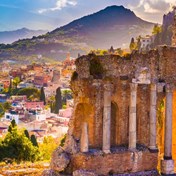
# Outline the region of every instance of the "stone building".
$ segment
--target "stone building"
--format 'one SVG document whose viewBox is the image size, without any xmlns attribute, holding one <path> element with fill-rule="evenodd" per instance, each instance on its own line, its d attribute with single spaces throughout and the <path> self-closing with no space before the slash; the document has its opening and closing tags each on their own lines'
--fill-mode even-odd
<svg viewBox="0 0 176 176">
<path fill-rule="evenodd" d="M 173 32 L 172 37 L 172 46 L 176 46 L 176 15 L 175 13 L 174 20 L 174 21 L 172 25 L 172 34 Z"/>
<path fill-rule="evenodd" d="M 149 35 L 147 35 L 140 38 L 140 50 L 143 51 L 150 50 L 151 48 L 151 44 L 154 43 L 155 35 L 150 35 L 152 36 Z"/>
<path fill-rule="evenodd" d="M 157 133 L 157 110 L 162 100 L 166 98 L 165 120 L 164 157 L 161 162 L 161 173 L 167 175 L 174 174 L 174 162 L 172 159 L 172 93 L 176 86 L 176 57 L 176 47 L 164 47 L 149 51 L 148 54 L 134 53 L 126 57 L 122 57 L 115 55 L 98 56 L 91 54 L 86 56 L 82 56 L 76 60 L 76 71 L 72 77 L 71 86 L 74 96 L 75 105 L 73 115 L 70 122 L 65 144 L 63 148 L 59 147 L 53 154 L 51 165 L 51 170 L 44 173 L 44 175 L 58 173 L 65 175 L 81 176 L 86 175 L 115 175 L 127 173 L 132 175 L 158 175 L 157 168 L 159 162 L 158 159 Z"/>
</svg>

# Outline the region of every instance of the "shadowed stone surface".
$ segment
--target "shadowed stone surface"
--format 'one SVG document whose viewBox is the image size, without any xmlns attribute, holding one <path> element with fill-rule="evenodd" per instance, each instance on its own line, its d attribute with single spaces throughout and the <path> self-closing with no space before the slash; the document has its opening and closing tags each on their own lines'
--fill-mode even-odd
<svg viewBox="0 0 176 176">
<path fill-rule="evenodd" d="M 84 170 L 77 170 L 73 172 L 73 176 L 99 176 L 93 172 Z"/>
<path fill-rule="evenodd" d="M 55 172 L 56 171 L 50 170 L 44 170 L 42 174 L 42 176 L 62 176 L 60 174 Z"/>
<path fill-rule="evenodd" d="M 62 172 L 60 171 L 64 171 L 65 167 L 66 168 L 70 161 L 70 159 L 67 153 L 65 153 L 63 149 L 60 147 L 59 147 L 53 152 L 51 164 L 51 169 L 55 171 Z"/>
</svg>

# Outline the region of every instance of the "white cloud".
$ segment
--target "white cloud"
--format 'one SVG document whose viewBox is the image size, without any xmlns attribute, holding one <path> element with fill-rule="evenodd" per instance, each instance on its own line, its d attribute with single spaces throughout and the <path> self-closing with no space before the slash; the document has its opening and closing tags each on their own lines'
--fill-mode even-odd
<svg viewBox="0 0 176 176">
<path fill-rule="evenodd" d="M 139 4 L 135 7 L 133 6 L 129 6 L 133 9 L 142 11 L 146 13 L 158 13 L 168 11 L 176 2 L 176 0 L 139 0 Z"/>
<path fill-rule="evenodd" d="M 47 11 L 47 9 L 42 9 L 38 10 L 38 13 L 41 14 Z"/>
<path fill-rule="evenodd" d="M 77 5 L 77 4 L 76 0 L 57 0 L 55 6 L 56 7 L 45 9 L 39 9 L 38 12 L 39 13 L 41 14 L 46 12 L 51 11 L 61 10 L 61 9 L 70 5 L 73 6 Z"/>
</svg>

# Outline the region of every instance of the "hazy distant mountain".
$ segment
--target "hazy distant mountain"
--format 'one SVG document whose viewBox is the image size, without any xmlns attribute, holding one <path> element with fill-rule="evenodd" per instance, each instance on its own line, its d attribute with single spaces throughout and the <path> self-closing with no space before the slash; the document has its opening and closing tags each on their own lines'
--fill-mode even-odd
<svg viewBox="0 0 176 176">
<path fill-rule="evenodd" d="M 0 34 L 0 43 L 6 43 L 4 44 L 11 43 L 20 39 L 30 38 L 34 36 L 38 36 L 39 35 L 44 34 L 48 31 L 40 30 L 32 30 L 25 28 L 21 28 L 23 29 L 19 29 L 14 31 L 1 31 Z"/>
<path fill-rule="evenodd" d="M 56 29 L 54 31 L 50 32 L 45 35 L 33 38 L 29 40 L 22 40 L 15 42 L 11 45 L 6 46 L 2 45 L 0 47 L 0 53 L 1 59 L 3 55 L 3 57 L 12 58 L 13 54 L 18 55 L 28 56 L 36 54 L 40 54 L 46 57 L 53 58 L 58 60 L 63 59 L 68 51 L 70 51 L 72 56 L 76 57 L 78 53 L 84 53 L 92 48 L 102 48 L 106 49 L 113 45 L 115 47 L 123 47 L 128 48 L 131 38 L 141 35 L 151 34 L 152 29 L 154 24 L 143 20 L 136 16 L 131 10 L 127 9 L 122 6 L 111 6 L 91 15 L 86 16 L 76 20 L 66 25 Z M 9 49 L 13 47 L 13 50 Z M 9 52 L 8 51 L 10 50 L 10 55 Z"/>
</svg>

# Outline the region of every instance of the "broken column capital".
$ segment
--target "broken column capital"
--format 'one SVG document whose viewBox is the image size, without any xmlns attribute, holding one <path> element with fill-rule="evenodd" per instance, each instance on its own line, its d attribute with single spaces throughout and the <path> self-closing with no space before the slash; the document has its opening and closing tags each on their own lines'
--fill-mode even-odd
<svg viewBox="0 0 176 176">
<path fill-rule="evenodd" d="M 173 84 L 169 83 L 167 83 L 166 86 L 166 92 L 168 93 L 172 93 L 173 92 L 173 88 L 174 88 Z"/>
<path fill-rule="evenodd" d="M 157 90 L 157 86 L 156 83 L 151 83 L 150 88 L 152 91 L 156 91 Z"/>
<path fill-rule="evenodd" d="M 112 92 L 113 86 L 112 84 L 108 82 L 109 83 L 105 83 L 104 86 L 104 90 L 110 92 Z"/>
<path fill-rule="evenodd" d="M 102 81 L 97 79 L 94 79 L 92 85 L 96 87 L 100 87 L 102 85 Z"/>
<path fill-rule="evenodd" d="M 130 83 L 130 87 L 131 91 L 137 91 L 137 88 L 138 84 L 136 83 Z"/>
</svg>

